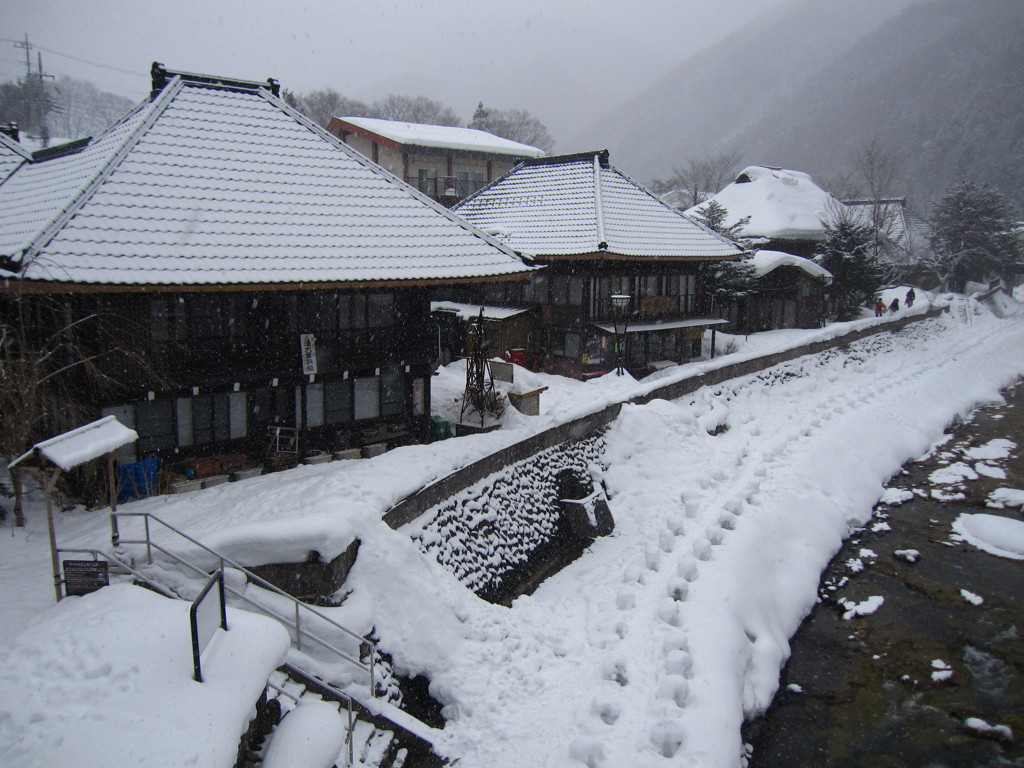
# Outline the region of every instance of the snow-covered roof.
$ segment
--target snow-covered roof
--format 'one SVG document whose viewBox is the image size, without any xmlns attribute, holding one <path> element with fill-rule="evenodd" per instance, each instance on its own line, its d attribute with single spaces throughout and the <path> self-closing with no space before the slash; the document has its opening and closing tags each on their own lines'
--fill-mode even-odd
<svg viewBox="0 0 1024 768">
<path fill-rule="evenodd" d="M 730 241 L 682 215 L 609 163 L 607 151 L 526 160 L 494 183 L 452 208 L 485 231 L 500 231 L 504 242 L 516 249 L 548 257 L 606 254 L 608 258 L 629 257 L 695 259 L 736 258 L 742 251 Z"/>
<path fill-rule="evenodd" d="M 813 240 L 823 239 L 824 231 L 823 221 L 831 219 L 831 211 L 842 204 L 815 184 L 809 175 L 803 172 L 758 166 L 752 166 L 743 170 L 735 180 L 714 196 L 687 210 L 685 214 L 692 215 L 703 210 L 713 199 L 727 210 L 728 214 L 725 224 L 729 226 L 749 215 L 750 221 L 739 233 L 745 237 L 762 237 L 772 239 Z"/>
<path fill-rule="evenodd" d="M 188 601 L 168 599 L 149 590 L 121 583 L 78 598 L 65 599 L 46 613 L 7 648 L 9 662 L 0 677 L 5 699 L 19 704 L 5 712 L 6 722 L 18 735 L 5 743 L 4 765 L 38 765 L 101 768 L 112 765 L 160 768 L 172 766 L 201 766 L 229 768 L 236 762 L 240 740 L 270 674 L 283 661 L 290 642 L 284 626 L 268 617 L 228 607 L 228 632 L 218 629 L 203 654 L 203 683 L 194 682 Z"/>
<path fill-rule="evenodd" d="M 447 301 L 432 301 L 431 306 L 431 312 L 442 311 L 455 313 L 463 320 L 471 320 L 479 317 L 482 309 L 485 319 L 496 320 L 502 320 L 529 312 L 531 310 L 523 308 L 503 307 Z"/>
<path fill-rule="evenodd" d="M 445 280 L 518 274 L 529 270 L 513 251 L 414 190 L 286 105 L 266 83 L 218 82 L 182 73 L 169 73 L 167 85 L 108 130 L 76 151 L 23 163 L 0 187 L 0 264 L 30 280 L 127 285 L 273 284 Z"/>
<path fill-rule="evenodd" d="M 69 470 L 86 462 L 101 457 L 137 440 L 138 436 L 136 432 L 120 423 L 115 416 L 111 415 L 36 444 L 32 450 L 11 462 L 10 466 L 14 466 L 36 451 L 64 471 Z"/>
<path fill-rule="evenodd" d="M 405 122 L 373 118 L 345 116 L 334 119 L 372 133 L 404 146 L 433 148 L 460 151 L 477 152 L 518 157 L 539 157 L 545 155 L 544 150 L 533 146 L 503 138 L 482 130 L 467 128 Z"/>
<path fill-rule="evenodd" d="M 908 209 L 905 198 L 893 198 L 876 200 L 848 200 L 843 202 L 855 219 L 860 223 L 874 226 L 875 212 L 883 240 L 883 246 L 880 250 L 880 257 L 887 262 L 900 265 L 906 265 L 914 262 L 914 252 L 924 247 L 928 242 L 930 233 L 927 223 Z"/>
<path fill-rule="evenodd" d="M 662 321 L 642 323 L 630 323 L 626 325 L 626 333 L 645 333 L 684 328 L 707 327 L 726 324 L 730 321 L 717 317 L 709 316 L 705 317 L 698 317 L 672 321 Z M 608 333 L 615 333 L 615 325 L 611 323 L 594 323 L 596 327 Z"/>
<path fill-rule="evenodd" d="M 753 266 L 756 277 L 763 277 L 778 268 L 786 266 L 795 267 L 814 277 L 830 283 L 833 276 L 829 271 L 811 260 L 783 252 L 770 250 L 758 250 L 749 257 L 750 264 Z"/>
<path fill-rule="evenodd" d="M 27 150 L 4 134 L 0 132 L 0 184 L 5 179 L 24 162 L 31 158 L 31 153 Z"/>
</svg>

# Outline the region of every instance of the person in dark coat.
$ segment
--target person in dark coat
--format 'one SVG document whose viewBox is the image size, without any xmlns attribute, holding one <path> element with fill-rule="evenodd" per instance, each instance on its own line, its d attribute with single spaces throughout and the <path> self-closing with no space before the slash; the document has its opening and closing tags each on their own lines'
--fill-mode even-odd
<svg viewBox="0 0 1024 768">
<path fill-rule="evenodd" d="M 915 290 L 911 287 L 908 291 L 905 298 L 905 304 L 907 308 L 911 308 L 916 298 Z"/>
<path fill-rule="evenodd" d="M 899 298 L 894 298 L 890 305 L 890 312 L 895 313 L 899 311 Z"/>
</svg>

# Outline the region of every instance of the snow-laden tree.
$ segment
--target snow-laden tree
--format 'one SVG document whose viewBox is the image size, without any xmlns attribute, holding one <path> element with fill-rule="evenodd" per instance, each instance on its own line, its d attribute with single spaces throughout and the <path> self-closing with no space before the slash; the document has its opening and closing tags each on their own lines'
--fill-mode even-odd
<svg viewBox="0 0 1024 768">
<path fill-rule="evenodd" d="M 383 98 L 379 100 L 372 105 L 375 117 L 390 120 L 446 126 L 461 126 L 461 121 L 454 111 L 440 102 L 424 96 L 406 96 L 394 94 L 389 94 Z"/>
<path fill-rule="evenodd" d="M 922 266 L 936 278 L 944 290 L 963 290 L 967 281 L 984 282 L 992 278 L 1005 278 L 1024 257 L 1020 242 L 1015 232 L 1016 222 L 1010 205 L 1002 192 L 985 184 L 979 185 L 969 181 L 954 184 L 934 206 L 928 220 L 931 228 L 930 246 L 932 251 L 922 259 Z"/>
<path fill-rule="evenodd" d="M 874 231 L 872 226 L 856 220 L 850 215 L 837 214 L 823 224 L 826 238 L 816 247 L 815 261 L 830 272 L 834 278 L 828 289 L 828 297 L 833 309 L 839 320 L 854 319 L 859 313 L 859 308 L 872 298 L 882 283 L 883 271 L 873 253 Z"/>
<path fill-rule="evenodd" d="M 327 88 L 300 94 L 285 90 L 282 97 L 289 105 L 298 110 L 319 125 L 326 128 L 333 117 L 357 116 L 367 117 L 375 115 L 371 106 L 362 101 L 344 96 L 336 90 L 331 88 Z"/>
<path fill-rule="evenodd" d="M 677 207 L 688 209 L 712 197 L 735 179 L 739 153 L 734 150 L 698 158 L 687 158 L 684 165 L 674 167 L 671 176 L 666 180 L 653 179 L 651 187 L 656 194 L 680 192 L 681 202 Z"/>
<path fill-rule="evenodd" d="M 100 297 L 87 305 L 57 296 L 21 295 L 15 282 L 8 282 L 6 290 L 0 292 L 0 455 L 12 460 L 27 451 L 33 444 L 77 426 L 96 417 L 84 394 L 122 391 L 128 379 L 140 372 L 164 384 L 153 356 L 155 346 L 145 330 L 130 318 L 110 312 Z M 16 525 L 24 526 L 20 475 L 12 471 L 9 482 L 15 496 L 14 511 Z"/>
<path fill-rule="evenodd" d="M 710 304 L 710 312 L 728 306 L 739 298 L 754 289 L 755 271 L 747 256 L 735 261 L 707 262 L 702 268 L 703 290 Z M 725 223 L 728 219 L 728 210 L 715 199 L 690 217 L 717 233 L 727 238 L 743 249 L 748 245 L 740 233 L 749 222 L 750 216 L 744 217 L 728 227 Z"/>
<path fill-rule="evenodd" d="M 468 127 L 489 132 L 497 136 L 539 148 L 547 152 L 554 146 L 554 140 L 539 119 L 533 116 L 526 109 L 498 109 L 486 107 L 480 102 Z"/>
<path fill-rule="evenodd" d="M 88 81 L 61 75 L 47 87 L 50 106 L 47 118 L 47 126 L 52 136 L 70 139 L 75 139 L 98 134 L 124 116 L 133 106 L 133 100 L 101 90 Z"/>
</svg>

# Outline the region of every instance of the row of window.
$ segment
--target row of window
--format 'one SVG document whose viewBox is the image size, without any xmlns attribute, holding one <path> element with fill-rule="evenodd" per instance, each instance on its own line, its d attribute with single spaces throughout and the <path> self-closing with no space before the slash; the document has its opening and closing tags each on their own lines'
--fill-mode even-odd
<svg viewBox="0 0 1024 768">
<path fill-rule="evenodd" d="M 523 283 L 492 283 L 483 287 L 480 298 L 484 303 L 499 306 L 514 306 L 522 304 L 545 304 L 582 307 L 586 302 L 588 288 L 590 318 L 606 318 L 612 315 L 609 295 L 616 293 L 627 294 L 634 298 L 632 310 L 639 309 L 641 301 L 648 297 L 666 297 L 672 300 L 672 310 L 682 313 L 691 313 L 696 309 L 697 275 L 691 273 L 636 276 L 617 275 L 594 278 L 577 276 L 540 273 Z"/>
<path fill-rule="evenodd" d="M 293 338 L 298 331 L 300 318 L 304 329 L 326 332 L 387 328 L 397 324 L 396 302 L 394 293 L 333 293 L 315 292 L 299 296 L 295 294 L 264 294 L 242 295 L 195 294 L 175 297 L 155 297 L 150 300 L 150 326 L 154 341 L 202 341 L 204 345 L 232 344 L 238 345 L 254 338 Z"/>
<path fill-rule="evenodd" d="M 160 451 L 220 444 L 252 436 L 261 440 L 267 426 L 276 425 L 312 428 L 339 425 L 385 417 L 401 417 L 405 412 L 408 399 L 407 380 L 401 369 L 395 368 L 376 376 L 331 379 L 303 385 L 259 388 L 248 391 L 213 393 L 105 407 L 102 415 L 114 415 L 125 425 L 135 429 L 140 434 L 132 456 L 130 448 L 121 459 L 128 461 Z M 426 409 L 423 379 L 412 381 L 412 408 L 414 415 L 422 415 Z"/>
</svg>

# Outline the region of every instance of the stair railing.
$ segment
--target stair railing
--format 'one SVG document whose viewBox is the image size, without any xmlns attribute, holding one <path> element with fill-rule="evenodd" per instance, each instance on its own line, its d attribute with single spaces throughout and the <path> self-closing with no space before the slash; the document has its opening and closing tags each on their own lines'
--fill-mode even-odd
<svg viewBox="0 0 1024 768">
<path fill-rule="evenodd" d="M 225 583 L 225 590 L 260 611 L 278 620 L 294 632 L 296 649 L 301 651 L 304 637 L 369 675 L 371 698 L 378 695 L 375 676 L 376 643 L 348 629 L 319 611 L 277 587 L 225 555 L 219 553 L 154 515 L 140 512 L 111 512 L 112 542 L 115 551 L 120 545 L 137 544 L 146 546 L 147 565 L 153 563 L 153 550 L 158 550 L 170 559 L 204 577 L 209 575 L 210 570 L 191 562 L 153 540 L 151 529 L 151 521 L 161 526 L 216 558 L 221 569 L 228 566 L 245 574 L 248 580 L 277 595 L 293 605 L 294 617 L 286 616 L 271 608 L 256 601 L 229 584 Z M 361 650 L 366 647 L 369 663 L 364 663 L 302 625 L 302 619 L 307 613 L 357 641 Z M 119 518 L 139 517 L 144 519 L 144 539 L 121 539 L 119 527 Z"/>
</svg>

